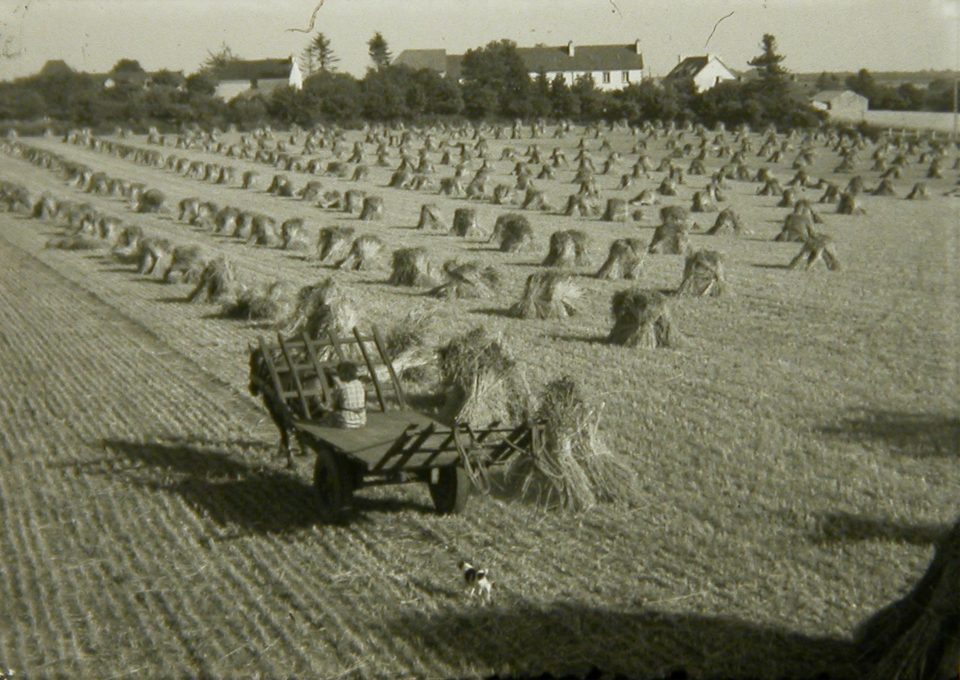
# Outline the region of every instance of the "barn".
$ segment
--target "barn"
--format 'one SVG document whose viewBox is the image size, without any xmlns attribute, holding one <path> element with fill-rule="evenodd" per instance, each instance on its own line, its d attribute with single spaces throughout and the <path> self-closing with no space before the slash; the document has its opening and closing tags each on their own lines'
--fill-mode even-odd
<svg viewBox="0 0 960 680">
<path fill-rule="evenodd" d="M 811 104 L 814 108 L 827 112 L 831 117 L 847 119 L 862 120 L 869 107 L 868 99 L 850 90 L 822 90 L 811 97 Z"/>
</svg>

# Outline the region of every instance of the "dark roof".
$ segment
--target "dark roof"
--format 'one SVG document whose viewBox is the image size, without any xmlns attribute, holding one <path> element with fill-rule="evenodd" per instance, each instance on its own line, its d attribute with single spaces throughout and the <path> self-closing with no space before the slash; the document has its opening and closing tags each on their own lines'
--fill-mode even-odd
<svg viewBox="0 0 960 680">
<path fill-rule="evenodd" d="M 567 45 L 517 48 L 518 53 L 523 60 L 528 72 L 595 71 L 639 70 L 644 68 L 643 55 L 636 52 L 636 43 L 626 45 L 574 45 L 574 55 L 569 57 Z M 459 76 L 463 55 L 448 55 L 444 49 L 417 49 L 404 51 L 396 58 L 395 63 L 405 64 L 414 68 L 429 68 L 455 77 Z"/>
<path fill-rule="evenodd" d="M 664 80 L 671 79 L 676 79 L 693 78 L 706 66 L 709 60 L 707 56 L 697 56 L 693 57 L 688 57 L 684 59 L 673 68 L 664 78 Z"/>
<path fill-rule="evenodd" d="M 263 79 L 288 79 L 292 66 L 292 61 L 289 57 L 285 59 L 237 60 L 229 62 L 212 73 L 214 78 L 221 81 L 247 81 Z"/>
<path fill-rule="evenodd" d="M 530 72 L 637 70 L 643 69 L 643 55 L 637 54 L 635 44 L 628 45 L 574 45 L 574 55 L 569 57 L 567 46 L 548 47 L 517 48 Z"/>
<path fill-rule="evenodd" d="M 398 55 L 394 61 L 395 64 L 404 65 L 414 69 L 431 69 L 439 72 L 443 72 L 447 70 L 447 60 L 448 58 L 444 49 L 415 49 L 411 50 L 405 50 Z"/>
</svg>

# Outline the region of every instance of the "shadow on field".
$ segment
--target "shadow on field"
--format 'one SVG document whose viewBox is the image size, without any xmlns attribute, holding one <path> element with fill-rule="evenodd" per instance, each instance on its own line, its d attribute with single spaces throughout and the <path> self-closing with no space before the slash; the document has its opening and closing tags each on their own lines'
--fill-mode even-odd
<svg viewBox="0 0 960 680">
<path fill-rule="evenodd" d="M 574 342 L 583 342 L 589 344 L 608 344 L 608 335 L 590 334 L 562 333 L 557 333 L 555 334 L 551 334 L 549 337 L 555 340 Z"/>
<path fill-rule="evenodd" d="M 512 605 L 482 606 L 433 613 L 412 611 L 396 619 L 385 621 L 383 636 L 402 636 L 408 643 L 422 649 L 430 649 L 439 661 L 469 674 L 499 672 L 514 677 L 548 673 L 554 676 L 574 674 L 582 677 L 592 668 L 633 678 L 685 678 L 687 673 L 694 677 L 741 678 L 768 677 L 838 679 L 856 677 L 853 667 L 853 644 L 842 640 L 811 637 L 783 630 L 759 626 L 733 618 L 672 614 L 653 610 L 613 611 L 575 604 L 535 605 L 522 601 Z"/>
<path fill-rule="evenodd" d="M 858 516 L 850 513 L 828 513 L 819 518 L 814 538 L 817 542 L 826 543 L 864 541 L 876 540 L 922 546 L 934 544 L 949 530 L 949 525 L 933 523 L 906 523 L 884 518 Z"/>
<path fill-rule="evenodd" d="M 101 474 L 118 474 L 129 483 L 144 488 L 178 495 L 201 516 L 227 527 L 239 527 L 248 533 L 263 534 L 286 533 L 321 524 L 348 524 L 361 520 L 368 512 L 432 511 L 428 506 L 403 499 L 356 496 L 353 511 L 332 523 L 326 520 L 316 491 L 310 482 L 294 473 L 241 462 L 222 449 L 229 447 L 275 449 L 258 442 L 201 442 L 186 439 L 151 443 L 111 440 L 101 441 L 104 449 L 129 461 L 132 465 L 118 469 L 114 465 L 104 471 L 103 461 L 97 461 Z"/>
<path fill-rule="evenodd" d="M 960 418 L 954 416 L 938 415 L 926 413 L 905 413 L 890 411 L 859 411 L 854 415 L 846 417 L 834 424 L 822 427 L 820 431 L 847 441 L 866 445 L 879 444 L 889 449 L 892 453 L 920 458 L 935 457 L 960 456 Z"/>
</svg>

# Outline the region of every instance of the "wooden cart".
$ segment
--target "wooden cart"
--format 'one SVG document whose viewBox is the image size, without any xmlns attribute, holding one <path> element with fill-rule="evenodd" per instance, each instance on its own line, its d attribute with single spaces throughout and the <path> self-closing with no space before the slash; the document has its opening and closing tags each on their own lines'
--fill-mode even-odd
<svg viewBox="0 0 960 680">
<path fill-rule="evenodd" d="M 258 345 L 267 366 L 269 379 L 260 379 L 259 390 L 279 397 L 286 425 L 296 436 L 303 452 L 312 451 L 316 454 L 314 481 L 325 509 L 335 516 L 350 507 L 354 491 L 365 486 L 412 482 L 425 482 L 439 514 L 459 513 L 465 508 L 472 487 L 488 488 L 487 468 L 506 462 L 513 454 L 540 445 L 541 427 L 529 422 L 516 427 L 501 427 L 496 421 L 479 430 L 462 423 L 447 426 L 409 407 L 399 378 L 385 350 L 387 344 L 375 326 L 368 336 L 355 329 L 352 336 L 313 340 L 304 335 L 298 338 L 284 338 L 278 334 L 276 344 L 269 344 L 261 337 Z M 354 360 L 361 366 L 361 378 L 368 389 L 368 403 L 373 400 L 379 408 L 367 410 L 367 425 L 357 429 L 344 429 L 326 424 L 322 417 L 332 408 L 334 386 L 330 377 L 339 361 Z"/>
</svg>

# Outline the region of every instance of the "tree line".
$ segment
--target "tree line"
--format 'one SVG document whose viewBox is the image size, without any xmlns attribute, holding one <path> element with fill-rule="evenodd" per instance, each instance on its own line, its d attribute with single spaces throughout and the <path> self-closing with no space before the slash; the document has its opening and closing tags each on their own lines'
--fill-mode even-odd
<svg viewBox="0 0 960 680">
<path fill-rule="evenodd" d="M 873 74 L 866 69 L 861 69 L 855 74 L 849 75 L 842 80 L 835 74 L 822 73 L 817 80 L 818 89 L 849 89 L 867 98 L 871 109 L 880 110 L 913 111 L 934 111 L 945 112 L 952 111 L 954 82 L 950 79 L 942 78 L 933 80 L 924 88 L 913 83 L 905 82 L 895 87 L 877 82 Z"/>
<path fill-rule="evenodd" d="M 395 64 L 386 39 L 378 32 L 367 42 L 371 65 L 361 78 L 337 71 L 338 58 L 324 33 L 313 35 L 299 58 L 305 76 L 302 91 L 283 86 L 262 94 L 243 94 L 226 103 L 215 95 L 218 69 L 239 58 L 225 45 L 210 55 L 198 72 L 187 77 L 165 71 L 154 73 L 147 88 L 141 79 L 117 78 L 114 88 L 105 88 L 101 79 L 74 71 L 61 62 L 45 67 L 39 74 L 0 84 L 0 119 L 48 125 L 55 123 L 105 128 L 119 125 L 143 130 L 152 125 L 171 130 L 189 124 L 250 127 L 266 124 L 310 126 L 325 122 L 357 127 L 365 122 L 426 122 L 454 118 L 507 121 L 540 119 L 569 120 L 583 122 L 652 120 L 761 127 L 772 124 L 784 129 L 818 125 L 824 118 L 794 89 L 773 35 L 764 35 L 757 56 L 749 62 L 756 72 L 756 78 L 721 83 L 699 94 L 690 79 L 659 83 L 648 79 L 611 92 L 600 90 L 589 76 L 581 76 L 571 84 L 561 75 L 550 79 L 543 72 L 531 78 L 515 43 L 503 39 L 465 52 L 458 80 L 433 71 Z M 115 76 L 143 71 L 136 61 L 123 59 L 110 72 Z"/>
</svg>

